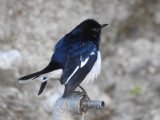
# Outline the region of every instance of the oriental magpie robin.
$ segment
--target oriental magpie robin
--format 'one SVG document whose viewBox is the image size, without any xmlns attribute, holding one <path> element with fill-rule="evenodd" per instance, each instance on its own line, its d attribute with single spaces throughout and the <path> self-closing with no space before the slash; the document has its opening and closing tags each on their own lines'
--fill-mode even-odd
<svg viewBox="0 0 160 120">
<path fill-rule="evenodd" d="M 87 19 L 81 23 L 69 33 L 64 36 L 56 45 L 52 56 L 50 62 L 47 67 L 46 67 L 42 70 L 38 72 L 19 78 L 19 82 L 24 82 L 29 79 L 34 79 L 47 73 L 52 72 L 56 70 L 61 69 L 63 70 L 62 74 L 60 78 L 60 82 L 65 85 L 65 88 L 63 96 L 64 98 L 71 94 L 81 83 L 83 80 L 86 81 L 93 80 L 100 73 L 101 63 L 101 57 L 99 49 L 100 40 L 100 36 L 102 28 L 103 28 L 109 24 L 100 24 L 96 21 L 92 19 Z M 41 94 L 46 85 L 49 78 L 43 77 L 42 83 L 39 92 L 39 94 Z"/>
</svg>

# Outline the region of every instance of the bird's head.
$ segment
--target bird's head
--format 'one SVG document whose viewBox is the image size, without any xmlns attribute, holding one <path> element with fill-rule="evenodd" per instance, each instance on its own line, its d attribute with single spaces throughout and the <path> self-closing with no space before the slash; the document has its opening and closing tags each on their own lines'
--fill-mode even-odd
<svg viewBox="0 0 160 120">
<path fill-rule="evenodd" d="M 89 40 L 91 40 L 97 43 L 98 44 L 99 44 L 101 32 L 102 28 L 103 28 L 109 24 L 100 24 L 96 21 L 92 19 L 88 19 L 84 21 L 79 24 L 72 32 L 72 34 L 83 33 L 84 38 L 85 37 L 92 38 Z"/>
<path fill-rule="evenodd" d="M 102 29 L 103 28 L 109 24 L 100 24 L 96 21 L 92 19 L 88 19 L 84 21 L 78 26 L 80 27 L 85 31 L 87 31 L 93 33 L 97 33 L 101 31 Z"/>
<path fill-rule="evenodd" d="M 79 35 L 85 38 L 84 40 L 89 40 L 94 41 L 94 44 L 95 42 L 98 46 L 100 41 L 100 36 L 102 28 L 103 28 L 109 24 L 100 24 L 96 21 L 92 19 L 88 19 L 84 21 L 79 24 L 76 28 L 72 30 L 71 35 L 72 33 L 72 37 L 75 36 Z"/>
</svg>

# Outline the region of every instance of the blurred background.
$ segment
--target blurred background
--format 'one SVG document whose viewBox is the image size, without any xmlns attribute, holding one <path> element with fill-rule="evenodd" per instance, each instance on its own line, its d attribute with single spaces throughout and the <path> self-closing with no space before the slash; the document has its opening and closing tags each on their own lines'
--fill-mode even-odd
<svg viewBox="0 0 160 120">
<path fill-rule="evenodd" d="M 19 84 L 17 79 L 22 76 L 42 69 L 47 65 L 53 52 L 54 45 L 66 34 L 69 32 L 81 22 L 88 18 L 92 18 L 96 20 L 100 23 L 108 23 L 109 25 L 102 31 L 100 48 L 102 56 L 102 66 L 101 73 L 93 83 L 88 85 L 82 85 L 87 91 L 90 97 L 97 100 L 104 100 L 106 104 L 105 110 L 90 110 L 85 116 L 85 120 L 160 120 L 160 39 L 160 0 L 76 0 L 22 0 L 0 0 L 0 120 L 52 120 L 52 110 L 54 102 L 62 95 L 63 88 L 58 81 L 50 81 L 42 95 L 38 96 L 37 94 L 41 83 L 41 77 L 37 80 L 23 84 Z"/>
</svg>

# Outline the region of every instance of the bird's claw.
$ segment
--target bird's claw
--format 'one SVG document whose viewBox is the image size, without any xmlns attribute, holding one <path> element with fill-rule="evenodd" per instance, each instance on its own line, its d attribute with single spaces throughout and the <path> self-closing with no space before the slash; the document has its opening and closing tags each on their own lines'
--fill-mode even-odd
<svg viewBox="0 0 160 120">
<path fill-rule="evenodd" d="M 84 95 L 88 95 L 85 89 L 79 85 L 79 87 L 82 91 L 83 96 Z"/>
</svg>

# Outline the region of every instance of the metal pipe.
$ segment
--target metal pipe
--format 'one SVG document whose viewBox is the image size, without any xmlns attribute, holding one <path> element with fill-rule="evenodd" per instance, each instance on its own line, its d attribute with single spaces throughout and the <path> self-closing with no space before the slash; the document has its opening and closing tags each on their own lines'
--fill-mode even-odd
<svg viewBox="0 0 160 120">
<path fill-rule="evenodd" d="M 83 92 L 75 91 L 75 92 L 71 94 L 71 95 L 66 98 L 60 97 L 56 102 L 53 109 L 53 120 L 74 120 L 76 115 L 81 115 L 85 113 L 91 108 L 100 109 L 104 108 L 104 102 L 102 101 L 96 101 L 90 100 L 90 97 L 89 99 L 88 95 Z"/>
<path fill-rule="evenodd" d="M 82 107 L 83 111 L 85 111 L 91 108 L 98 109 L 103 109 L 104 107 L 104 102 L 102 101 L 95 101 L 91 100 L 87 100 L 82 103 Z"/>
</svg>

